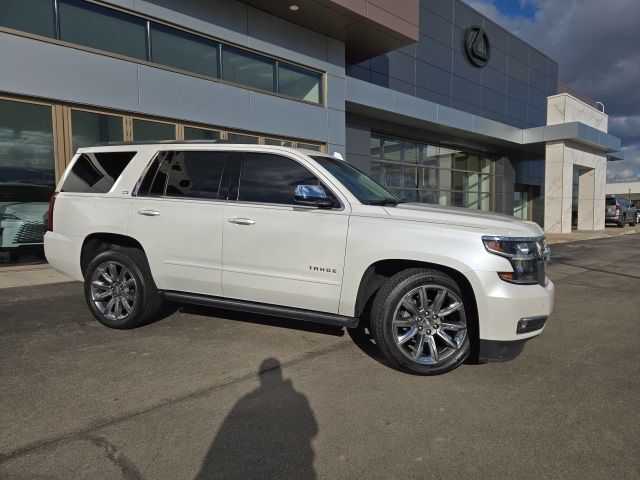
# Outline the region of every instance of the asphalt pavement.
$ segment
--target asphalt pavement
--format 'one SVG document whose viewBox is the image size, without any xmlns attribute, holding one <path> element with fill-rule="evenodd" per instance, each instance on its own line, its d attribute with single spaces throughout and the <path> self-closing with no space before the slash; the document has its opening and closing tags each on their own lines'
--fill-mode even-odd
<svg viewBox="0 0 640 480">
<path fill-rule="evenodd" d="M 640 479 L 640 234 L 620 237 L 555 245 L 548 274 L 556 284 L 556 308 L 543 334 L 526 345 L 523 355 L 510 363 L 464 366 L 439 377 L 420 377 L 393 370 L 379 357 L 369 338 L 361 333 L 350 335 L 345 330 L 274 318 L 189 307 L 165 309 L 161 320 L 133 331 L 114 331 L 101 326 L 88 312 L 79 282 L 0 289 L 0 479 L 211 479 L 215 478 L 430 479 Z"/>
</svg>

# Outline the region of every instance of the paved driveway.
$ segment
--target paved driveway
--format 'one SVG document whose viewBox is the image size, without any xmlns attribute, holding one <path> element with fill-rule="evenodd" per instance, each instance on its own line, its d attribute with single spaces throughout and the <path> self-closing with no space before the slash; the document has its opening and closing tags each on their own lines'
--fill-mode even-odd
<svg viewBox="0 0 640 480">
<path fill-rule="evenodd" d="M 0 478 L 15 479 L 167 479 L 252 478 L 495 479 L 640 478 L 640 234 L 557 246 L 549 273 L 557 286 L 557 307 L 543 336 L 529 343 L 521 357 L 506 364 L 464 365 L 448 375 L 426 378 L 394 371 L 377 358 L 367 338 L 353 339 L 342 330 L 241 314 L 184 308 L 149 326 L 132 331 L 111 331 L 96 323 L 86 309 L 79 284 L 71 283 L 0 290 Z"/>
</svg>

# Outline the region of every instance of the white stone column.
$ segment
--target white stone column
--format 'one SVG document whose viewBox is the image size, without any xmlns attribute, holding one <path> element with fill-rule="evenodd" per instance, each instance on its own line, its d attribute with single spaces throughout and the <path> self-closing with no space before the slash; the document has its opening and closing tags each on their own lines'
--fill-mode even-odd
<svg viewBox="0 0 640 480">
<path fill-rule="evenodd" d="M 577 226 L 578 230 L 594 230 L 595 228 L 595 173 L 595 169 L 584 169 L 580 171 L 579 179 L 578 198 L 578 221 Z"/>
<path fill-rule="evenodd" d="M 571 233 L 571 217 L 573 178 L 573 165 L 570 161 L 566 161 L 565 148 L 564 142 L 551 142 L 546 145 L 545 174 L 545 208 L 544 225 L 545 231 L 552 233 Z"/>
</svg>

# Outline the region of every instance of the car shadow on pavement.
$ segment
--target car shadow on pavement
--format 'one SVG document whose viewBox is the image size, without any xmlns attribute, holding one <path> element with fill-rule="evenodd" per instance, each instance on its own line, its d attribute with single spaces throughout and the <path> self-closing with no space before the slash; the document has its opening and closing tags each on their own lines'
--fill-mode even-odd
<svg viewBox="0 0 640 480">
<path fill-rule="evenodd" d="M 313 440 L 319 429 L 313 412 L 306 396 L 293 388 L 292 380 L 283 378 L 282 367 L 278 359 L 268 358 L 261 363 L 259 371 L 260 386 L 242 397 L 234 406 L 220 427 L 213 440 L 195 480 L 223 479 L 227 480 L 242 479 L 315 479 Z"/>
<path fill-rule="evenodd" d="M 179 308 L 180 312 L 187 314 L 212 317 L 255 324 L 264 325 L 316 333 L 334 336 L 344 336 L 344 328 L 337 326 L 327 325 L 300 320 L 274 316 L 256 314 L 210 307 L 204 307 L 187 305 Z"/>
</svg>

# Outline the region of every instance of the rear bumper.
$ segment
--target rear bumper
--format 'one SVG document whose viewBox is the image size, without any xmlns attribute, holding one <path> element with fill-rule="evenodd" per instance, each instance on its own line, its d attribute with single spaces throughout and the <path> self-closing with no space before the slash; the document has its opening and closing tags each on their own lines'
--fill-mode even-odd
<svg viewBox="0 0 640 480">
<path fill-rule="evenodd" d="M 69 235 L 66 235 L 54 232 L 46 232 L 44 239 L 44 245 L 45 255 L 48 262 L 53 268 L 75 280 L 82 281 L 83 277 L 80 265 L 80 253 L 83 239 Z"/>
</svg>

